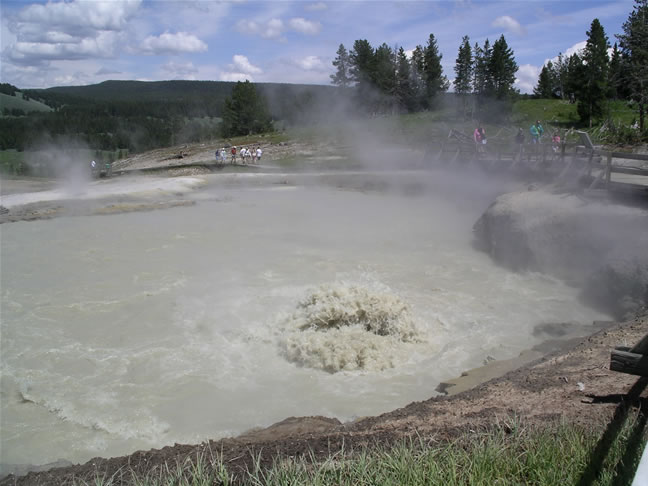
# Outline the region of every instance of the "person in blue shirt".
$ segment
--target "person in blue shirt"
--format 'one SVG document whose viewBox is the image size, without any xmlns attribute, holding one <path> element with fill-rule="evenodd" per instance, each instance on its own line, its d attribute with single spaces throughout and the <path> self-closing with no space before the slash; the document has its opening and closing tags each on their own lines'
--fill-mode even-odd
<svg viewBox="0 0 648 486">
<path fill-rule="evenodd" d="M 537 144 L 540 140 L 544 132 L 544 130 L 538 119 L 535 123 L 536 124 L 531 125 L 530 130 L 531 135 L 532 143 Z"/>
</svg>

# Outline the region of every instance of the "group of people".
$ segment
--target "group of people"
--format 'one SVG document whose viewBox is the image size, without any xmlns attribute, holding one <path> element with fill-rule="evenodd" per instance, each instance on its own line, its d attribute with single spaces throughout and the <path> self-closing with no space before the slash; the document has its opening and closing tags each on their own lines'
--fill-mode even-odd
<svg viewBox="0 0 648 486">
<path fill-rule="evenodd" d="M 250 162 L 252 163 L 260 161 L 262 156 L 263 150 L 259 147 L 254 148 L 242 147 L 239 151 L 235 145 L 230 148 L 230 163 L 235 164 L 237 161 L 237 157 L 240 157 L 242 165 Z M 227 160 L 227 152 L 224 146 L 215 152 L 217 163 L 225 163 Z"/>
<path fill-rule="evenodd" d="M 478 153 L 483 153 L 487 140 L 484 128 L 480 125 L 478 125 L 473 134 L 473 138 L 476 145 Z M 539 144 L 544 134 L 544 128 L 538 119 L 529 129 L 531 138 L 530 140 L 531 144 Z M 552 150 L 557 153 L 560 149 L 561 139 L 559 132 L 555 131 L 552 136 Z M 523 129 L 519 128 L 515 138 L 515 143 L 521 148 L 525 143 L 525 137 Z"/>
</svg>

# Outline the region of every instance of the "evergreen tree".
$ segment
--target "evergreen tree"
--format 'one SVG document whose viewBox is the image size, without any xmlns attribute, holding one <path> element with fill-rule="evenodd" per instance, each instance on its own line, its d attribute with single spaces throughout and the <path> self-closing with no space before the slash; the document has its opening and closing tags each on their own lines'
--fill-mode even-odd
<svg viewBox="0 0 648 486">
<path fill-rule="evenodd" d="M 462 39 L 462 43 L 459 48 L 454 70 L 455 72 L 455 78 L 453 82 L 455 91 L 461 98 L 463 112 L 465 116 L 467 105 L 467 95 L 472 91 L 472 76 L 473 66 L 472 51 L 468 36 L 464 36 Z"/>
<path fill-rule="evenodd" d="M 345 88 L 351 85 L 351 80 L 350 71 L 351 65 L 349 55 L 343 44 L 340 44 L 336 54 L 338 55 L 332 63 L 336 68 L 336 73 L 330 76 L 333 84 Z"/>
<path fill-rule="evenodd" d="M 492 82 L 489 71 L 490 62 L 492 50 L 488 39 L 486 38 L 483 49 L 476 43 L 473 50 L 474 59 L 473 78 L 473 89 L 476 94 L 480 96 L 488 94 L 491 90 Z"/>
<path fill-rule="evenodd" d="M 493 44 L 493 46 L 488 65 L 488 73 L 491 79 L 490 84 L 493 94 L 499 101 L 508 98 L 515 92 L 513 87 L 516 78 L 515 75 L 518 69 L 512 49 L 509 48 L 503 35 Z"/>
<path fill-rule="evenodd" d="M 553 90 L 554 84 L 552 78 L 552 68 L 550 60 L 547 65 L 543 66 L 538 79 L 538 83 L 533 92 L 536 97 L 544 99 L 548 99 L 553 97 Z"/>
<path fill-rule="evenodd" d="M 443 74 L 441 63 L 442 55 L 439 51 L 434 35 L 430 34 L 427 45 L 423 52 L 424 56 L 424 79 L 426 91 L 426 95 L 428 106 L 432 106 L 436 97 L 439 93 L 444 92 L 448 89 L 449 84 L 447 79 Z"/>
<path fill-rule="evenodd" d="M 565 87 L 566 96 L 570 103 L 574 103 L 579 97 L 585 81 L 585 67 L 582 58 L 576 53 L 568 57 L 567 66 L 567 71 Z"/>
<path fill-rule="evenodd" d="M 615 43 L 613 47 L 612 55 L 610 59 L 607 84 L 608 84 L 608 90 L 607 97 L 616 100 L 623 97 L 624 88 L 623 87 L 624 78 L 623 74 L 623 63 L 621 53 L 618 49 L 617 43 Z"/>
<path fill-rule="evenodd" d="M 425 106 L 425 85 L 423 75 L 425 63 L 424 58 L 424 50 L 421 45 L 417 45 L 413 51 L 410 63 L 412 82 L 412 88 L 417 105 L 419 107 Z"/>
<path fill-rule="evenodd" d="M 258 94 L 254 85 L 247 80 L 244 82 L 237 82 L 232 91 L 232 96 L 225 99 L 222 117 L 222 135 L 226 137 L 262 133 L 272 130 L 272 122 L 268 110 L 266 100 L 262 95 Z"/>
<path fill-rule="evenodd" d="M 375 58 L 374 49 L 367 40 L 355 40 L 353 48 L 349 55 L 351 63 L 351 68 L 350 70 L 351 78 L 356 84 L 356 94 L 360 103 L 366 106 L 370 105 L 373 95 L 372 89 L 373 80 L 375 76 Z"/>
<path fill-rule="evenodd" d="M 598 19 L 593 19 L 590 29 L 587 33 L 588 37 L 586 46 L 583 52 L 584 70 L 584 79 L 585 83 L 580 91 L 580 95 L 578 101 L 578 112 L 580 117 L 583 122 L 588 122 L 590 128 L 594 119 L 602 116 L 607 93 L 607 76 L 609 60 L 607 50 L 609 46 L 608 39 L 601 24 Z"/>
<path fill-rule="evenodd" d="M 405 53 L 403 47 L 400 47 L 397 54 L 397 79 L 396 98 L 401 108 L 408 112 L 412 112 L 416 110 L 417 104 L 413 84 L 412 70 L 410 62 Z"/>
<path fill-rule="evenodd" d="M 377 107 L 380 112 L 390 112 L 393 108 L 394 96 L 396 95 L 397 83 L 397 77 L 396 58 L 393 50 L 385 42 L 375 50 L 374 59 L 374 65 L 375 67 L 372 80 L 379 92 L 378 106 Z"/>
<path fill-rule="evenodd" d="M 563 57 L 562 53 L 559 53 L 556 63 L 553 63 L 552 70 L 552 79 L 554 84 L 552 88 L 553 95 L 564 100 L 568 99 L 565 86 L 566 86 L 568 71 L 568 61 Z"/>
<path fill-rule="evenodd" d="M 648 0 L 635 0 L 635 5 L 627 20 L 623 25 L 623 34 L 616 36 L 619 40 L 624 62 L 625 71 L 627 78 L 627 86 L 629 93 L 629 98 L 635 102 L 638 110 L 640 131 L 643 133 L 646 128 L 645 121 L 645 115 L 648 104 Z"/>
</svg>

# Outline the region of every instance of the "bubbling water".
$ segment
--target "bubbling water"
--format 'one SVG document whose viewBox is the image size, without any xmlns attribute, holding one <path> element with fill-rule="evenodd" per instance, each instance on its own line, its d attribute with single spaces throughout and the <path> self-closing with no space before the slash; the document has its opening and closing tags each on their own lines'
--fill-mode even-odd
<svg viewBox="0 0 648 486">
<path fill-rule="evenodd" d="M 377 371 L 398 366 L 407 355 L 408 344 L 426 342 L 425 335 L 412 317 L 408 304 L 395 295 L 355 285 L 335 284 L 321 286 L 297 304 L 297 310 L 284 322 L 284 332 L 279 344 L 285 358 L 301 366 L 324 370 L 331 373 L 362 370 Z"/>
</svg>

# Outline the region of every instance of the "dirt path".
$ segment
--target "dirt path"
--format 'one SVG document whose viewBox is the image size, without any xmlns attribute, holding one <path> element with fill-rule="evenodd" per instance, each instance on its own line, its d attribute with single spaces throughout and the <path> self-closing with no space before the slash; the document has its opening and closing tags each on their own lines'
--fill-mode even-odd
<svg viewBox="0 0 648 486">
<path fill-rule="evenodd" d="M 609 371 L 610 352 L 617 345 L 634 345 L 648 332 L 648 312 L 630 321 L 616 324 L 583 340 L 571 348 L 551 354 L 472 389 L 453 396 L 431 398 L 382 415 L 344 424 L 334 419 L 321 417 L 289 418 L 268 428 L 248 433 L 236 438 L 205 442 L 197 445 L 177 445 L 156 450 L 139 451 L 129 456 L 108 459 L 96 458 L 82 465 L 59 468 L 20 477 L 9 476 L 0 481 L 0 485 L 65 484 L 73 478 L 91 483 L 97 472 L 110 477 L 119 471 L 129 471 L 125 480 L 130 477 L 130 471 L 144 472 L 168 462 L 174 464 L 198 453 L 222 453 L 225 462 L 235 474 L 251 466 L 251 457 L 259 457 L 262 463 L 269 466 L 277 456 L 303 456 L 311 453 L 320 458 L 336 452 L 376 444 L 388 444 L 414 435 L 425 440 L 443 441 L 463 432 L 484 429 L 514 418 L 526 425 L 542 425 L 560 420 L 594 429 L 601 429 L 607 425 L 619 405 L 637 382 L 639 377 Z"/>
</svg>

